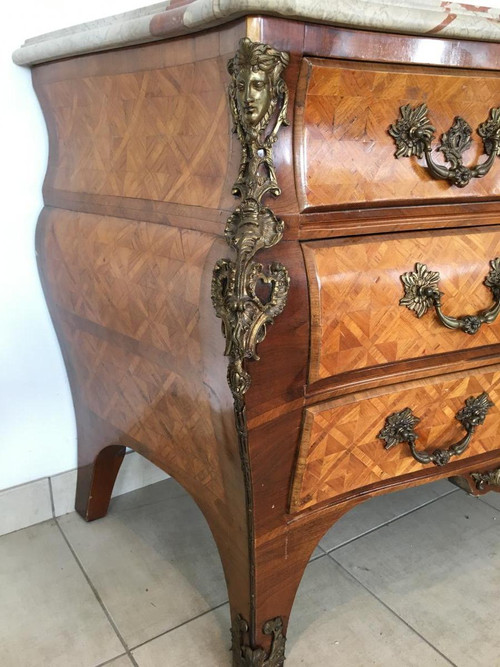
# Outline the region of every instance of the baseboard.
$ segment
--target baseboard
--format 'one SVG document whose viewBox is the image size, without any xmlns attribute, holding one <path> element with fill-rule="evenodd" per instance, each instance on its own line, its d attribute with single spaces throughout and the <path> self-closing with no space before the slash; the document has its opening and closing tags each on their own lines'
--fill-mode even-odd
<svg viewBox="0 0 500 667">
<path fill-rule="evenodd" d="M 0 491 L 0 536 L 49 519 L 74 511 L 75 494 L 77 473 L 75 469 L 47 478 L 39 479 L 25 484 Z M 146 459 L 135 452 L 128 452 L 124 459 L 113 492 L 114 497 L 149 485 L 168 478 L 167 474 Z"/>
</svg>

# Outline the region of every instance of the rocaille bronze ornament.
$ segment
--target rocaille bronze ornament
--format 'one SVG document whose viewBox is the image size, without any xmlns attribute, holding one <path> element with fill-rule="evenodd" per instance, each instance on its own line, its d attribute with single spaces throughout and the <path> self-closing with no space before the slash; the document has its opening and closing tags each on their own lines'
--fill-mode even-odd
<svg viewBox="0 0 500 667">
<path fill-rule="evenodd" d="M 475 482 L 477 490 L 484 490 L 490 487 L 500 487 L 500 468 L 496 469 L 485 473 L 480 472 L 476 473 L 472 473 L 471 476 Z"/>
<path fill-rule="evenodd" d="M 283 622 L 280 617 L 266 623 L 262 631 L 273 636 L 269 653 L 261 647 L 250 646 L 255 635 L 255 568 L 252 482 L 248 446 L 245 395 L 252 381 L 244 363 L 250 360 L 258 360 L 257 347 L 265 338 L 267 328 L 285 307 L 290 280 L 287 269 L 280 262 L 273 262 L 266 268 L 254 260 L 256 252 L 275 246 L 283 236 L 284 224 L 262 200 L 268 194 L 278 196 L 281 192 L 276 179 L 272 151 L 280 127 L 287 124 L 288 89 L 281 75 L 289 60 L 288 54 L 245 38 L 240 41 L 239 50 L 227 65 L 231 80 L 228 91 L 229 103 L 236 133 L 241 145 L 241 160 L 237 179 L 233 187 L 233 194 L 242 198 L 241 202 L 228 219 L 225 230 L 226 243 L 237 253 L 235 259 L 221 259 L 216 263 L 213 273 L 211 295 L 216 314 L 222 321 L 222 330 L 226 342 L 224 354 L 228 357 L 228 383 L 233 396 L 235 420 L 245 487 L 248 528 L 248 543 L 250 567 L 250 623 L 240 619 L 233 631 L 233 648 L 235 664 L 242 667 L 279 667 L 283 664 L 285 639 L 282 632 Z M 243 642 L 246 634 L 250 642 Z"/>
<path fill-rule="evenodd" d="M 400 299 L 399 304 L 415 312 L 416 316 L 419 318 L 426 314 L 429 309 L 433 307 L 440 322 L 447 328 L 461 330 L 465 333 L 472 335 L 478 332 L 482 324 L 494 322 L 500 312 L 500 258 L 490 259 L 490 270 L 483 283 L 493 294 L 493 306 L 474 315 L 465 315 L 458 318 L 445 315 L 442 310 L 441 301 L 443 294 L 439 289 L 440 273 L 429 270 L 425 264 L 416 263 L 414 271 L 405 273 L 400 276 L 404 289 L 404 296 Z"/>
<path fill-rule="evenodd" d="M 290 59 L 287 53 L 278 51 L 266 44 L 256 43 L 244 37 L 237 53 L 228 63 L 228 70 L 232 77 L 229 89 L 229 102 L 234 124 L 234 130 L 240 140 L 242 153 L 238 176 L 233 188 L 233 194 L 240 196 L 242 201 L 228 219 L 225 232 L 227 242 L 236 252 L 236 260 L 222 259 L 215 266 L 212 283 L 212 299 L 217 316 L 221 318 L 226 345 L 225 355 L 229 357 L 228 382 L 235 399 L 241 399 L 250 386 L 250 377 L 244 366 L 244 359 L 258 360 L 256 348 L 266 335 L 266 328 L 284 308 L 289 285 L 289 277 L 286 268 L 278 262 L 272 263 L 267 270 L 252 260 L 258 251 L 272 247 L 279 242 L 283 235 L 284 223 L 267 207 L 262 204 L 263 197 L 268 193 L 278 196 L 281 192 L 276 179 L 271 150 L 280 127 L 288 124 L 286 117 L 288 101 L 287 87 L 280 75 Z M 268 297 L 264 300 L 256 293 L 259 284 L 267 288 Z"/>
<path fill-rule="evenodd" d="M 414 427 L 421 421 L 408 407 L 398 412 L 393 413 L 386 418 L 385 424 L 377 437 L 385 441 L 384 449 L 389 449 L 400 443 L 407 442 L 410 447 L 411 455 L 418 461 L 424 464 L 433 463 L 438 466 L 447 465 L 453 456 L 458 456 L 465 452 L 469 445 L 476 428 L 483 423 L 489 410 L 493 405 L 487 393 L 483 393 L 476 397 L 472 396 L 466 399 L 465 406 L 454 415 L 466 432 L 465 436 L 458 442 L 445 449 L 439 448 L 430 453 L 416 450 L 416 441 L 418 437 Z"/>
<path fill-rule="evenodd" d="M 266 622 L 263 627 L 263 633 L 272 637 L 271 646 L 268 653 L 260 647 L 254 649 L 248 646 L 243 644 L 243 638 L 249 629 L 248 624 L 243 617 L 238 616 L 236 626 L 232 631 L 233 645 L 238 648 L 236 663 L 235 667 L 281 667 L 285 659 L 285 646 L 286 640 L 283 634 L 283 622 L 281 617 L 277 617 Z"/>
<path fill-rule="evenodd" d="M 445 161 L 449 163 L 450 167 L 444 166 L 435 162 L 432 156 L 432 149 L 431 145 L 434 138 L 435 129 L 429 121 L 427 104 L 423 103 L 413 108 L 408 104 L 400 107 L 400 116 L 387 132 L 395 139 L 396 147 L 395 158 L 416 156 L 425 158 L 429 171 L 434 178 L 445 180 L 456 186 L 461 188 L 466 186 L 472 178 L 482 178 L 487 174 L 492 166 L 496 156 L 500 155 L 500 108 L 492 108 L 488 119 L 480 125 L 477 131 L 483 142 L 483 148 L 487 158 L 484 162 L 472 167 L 468 167 L 463 164 L 463 154 L 471 145 L 472 130 L 468 123 L 460 116 L 455 117 L 452 127 L 446 132 L 442 134 L 441 143 L 436 149 L 444 154 Z"/>
</svg>

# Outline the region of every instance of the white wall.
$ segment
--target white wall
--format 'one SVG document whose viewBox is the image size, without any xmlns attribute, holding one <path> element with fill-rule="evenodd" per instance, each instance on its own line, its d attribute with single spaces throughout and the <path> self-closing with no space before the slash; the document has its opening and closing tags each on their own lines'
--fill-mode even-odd
<svg viewBox="0 0 500 667">
<path fill-rule="evenodd" d="M 151 4 L 148 0 L 91 0 L 76 2 L 57 0 L 23 0 L 9 3 L 2 10 L 7 13 L 0 45 L 0 80 L 2 84 L 2 100 L 0 104 L 1 152 L 0 190 L 2 206 L 0 218 L 1 239 L 0 262 L 0 490 L 42 477 L 53 475 L 76 467 L 76 435 L 72 403 L 64 366 L 39 283 L 34 252 L 34 235 L 37 218 L 42 206 L 41 190 L 47 159 L 47 135 L 42 115 L 31 85 L 30 70 L 13 65 L 10 54 L 27 38 L 56 29 Z"/>
</svg>

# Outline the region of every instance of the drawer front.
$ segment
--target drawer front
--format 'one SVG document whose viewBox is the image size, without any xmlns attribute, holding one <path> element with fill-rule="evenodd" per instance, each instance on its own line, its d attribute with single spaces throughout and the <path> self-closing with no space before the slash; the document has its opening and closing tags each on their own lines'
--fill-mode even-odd
<svg viewBox="0 0 500 667">
<path fill-rule="evenodd" d="M 500 228 L 489 228 L 464 234 L 452 231 L 391 235 L 377 237 L 303 243 L 311 301 L 311 347 L 309 377 L 310 383 L 344 373 L 414 359 L 500 343 L 500 317 L 490 324 L 483 324 L 474 335 L 447 328 L 441 324 L 432 308 L 419 319 L 414 312 L 398 304 L 404 295 L 402 275 L 414 271 L 417 262 L 440 274 L 439 287 L 443 313 L 456 317 L 475 314 L 492 306 L 494 302 L 492 291 L 483 283 L 490 270 L 490 261 L 500 255 Z"/>
<path fill-rule="evenodd" d="M 441 134 L 448 131 L 457 115 L 462 116 L 473 129 L 472 146 L 464 153 L 464 164 L 469 166 L 485 161 L 482 142 L 475 129 L 489 117 L 489 109 L 500 106 L 500 78 L 498 73 L 473 70 L 446 69 L 404 65 L 389 65 L 306 58 L 303 62 L 296 100 L 295 142 L 297 190 L 301 199 L 302 210 L 319 210 L 349 206 L 382 205 L 396 205 L 409 200 L 413 203 L 432 201 L 462 201 L 486 197 L 490 199 L 500 194 L 500 165 L 496 159 L 489 174 L 481 179 L 475 178 L 463 189 L 435 179 L 429 175 L 424 160 L 416 157 L 395 159 L 396 146 L 387 129 L 398 120 L 401 106 L 427 104 L 430 123 L 436 128 L 435 148 L 439 145 Z M 434 161 L 444 165 L 443 154 L 433 150 Z"/>
<path fill-rule="evenodd" d="M 388 480 L 430 469 L 442 474 L 453 463 L 488 452 L 499 451 L 500 409 L 500 364 L 482 372 L 472 372 L 452 374 L 439 378 L 397 385 L 321 403 L 306 408 L 297 464 L 292 486 L 291 512 L 299 511 L 349 492 Z M 416 443 L 419 451 L 433 452 L 437 448 L 446 448 L 464 438 L 465 431 L 455 416 L 464 406 L 467 398 L 480 396 L 485 390 L 494 404 L 488 411 L 483 424 L 478 426 L 466 451 L 458 457 L 452 458 L 448 466 L 437 466 L 432 463 L 424 464 L 414 459 L 407 443 L 400 443 L 387 450 L 384 441 L 378 437 L 387 417 L 408 407 L 420 420 L 415 429 L 418 436 Z"/>
</svg>

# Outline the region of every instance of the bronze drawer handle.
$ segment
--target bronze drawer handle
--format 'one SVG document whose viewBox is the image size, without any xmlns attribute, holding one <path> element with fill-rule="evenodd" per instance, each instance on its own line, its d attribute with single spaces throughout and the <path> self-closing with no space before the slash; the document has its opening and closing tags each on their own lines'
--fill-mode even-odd
<svg viewBox="0 0 500 667">
<path fill-rule="evenodd" d="M 421 159 L 424 155 L 430 173 L 435 178 L 449 181 L 454 185 L 461 188 L 466 186 L 472 178 L 482 178 L 487 174 L 492 166 L 496 156 L 500 154 L 500 108 L 492 108 L 488 119 L 479 125 L 477 131 L 483 142 L 484 152 L 488 157 L 483 163 L 470 167 L 463 165 L 462 154 L 470 147 L 472 130 L 469 124 L 460 116 L 455 117 L 452 127 L 441 136 L 441 144 L 436 148 L 443 153 L 445 160 L 452 166 L 448 167 L 437 164 L 433 159 L 431 153 L 432 149 L 431 144 L 434 138 L 435 129 L 431 124 L 427 115 L 428 111 L 427 104 L 423 103 L 413 109 L 410 105 L 400 106 L 400 116 L 388 131 L 395 141 L 397 149 L 395 153 L 395 158 L 408 157 L 415 155 Z"/>
<path fill-rule="evenodd" d="M 433 305 L 440 322 L 449 329 L 459 329 L 468 334 L 475 334 L 484 323 L 490 324 L 495 320 L 500 311 L 500 256 L 490 261 L 490 270 L 483 284 L 490 289 L 493 295 L 493 305 L 488 309 L 481 311 L 476 315 L 468 315 L 456 318 L 445 315 L 441 308 L 441 297 L 443 293 L 439 291 L 438 285 L 440 278 L 439 272 L 430 271 L 425 264 L 416 263 L 414 271 L 400 275 L 404 288 L 404 296 L 400 299 L 399 304 L 415 312 L 416 316 L 420 319 Z"/>
<path fill-rule="evenodd" d="M 465 405 L 455 416 L 465 429 L 466 435 L 458 442 L 445 449 L 436 449 L 430 454 L 424 451 L 417 451 L 416 446 L 417 435 L 414 428 L 420 421 L 408 407 L 387 417 L 384 428 L 380 432 L 377 437 L 385 441 L 385 449 L 389 449 L 398 444 L 404 442 L 408 442 L 413 457 L 418 461 L 424 464 L 433 463 L 438 466 L 446 465 L 450 460 L 452 456 L 458 456 L 465 452 L 477 427 L 483 423 L 489 408 L 495 405 L 490 401 L 488 393 L 484 392 L 476 397 L 472 396 L 466 399 Z"/>
</svg>

